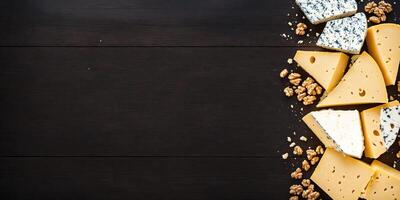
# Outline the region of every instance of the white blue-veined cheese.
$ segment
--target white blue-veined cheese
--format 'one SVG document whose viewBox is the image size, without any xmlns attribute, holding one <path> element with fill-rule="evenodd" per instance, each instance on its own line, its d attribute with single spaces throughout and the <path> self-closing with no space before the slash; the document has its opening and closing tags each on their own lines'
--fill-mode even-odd
<svg viewBox="0 0 400 200">
<path fill-rule="evenodd" d="M 367 30 L 367 21 L 366 17 L 364 13 L 358 13 L 353 16 L 335 20 L 329 21 L 326 25 L 324 29 L 317 42 L 317 46 L 329 49 L 334 50 L 340 51 L 353 54 L 359 54 L 363 45 L 366 36 Z"/>
<path fill-rule="evenodd" d="M 322 23 L 327 21 L 344 17 L 350 16 L 356 13 L 357 9 L 357 4 L 355 0 L 296 0 L 296 4 L 298 5 L 305 15 L 309 21 L 313 24 L 317 24 Z"/>
<path fill-rule="evenodd" d="M 394 107 L 383 108 L 381 109 L 380 118 L 380 128 L 384 142 L 386 148 L 389 149 L 390 147 L 395 141 L 397 137 L 398 132 L 400 128 L 400 106 L 392 106 Z"/>
<path fill-rule="evenodd" d="M 364 150 L 364 139 L 362 131 L 360 118 L 358 110 L 322 110 L 318 111 L 311 112 L 312 116 L 322 129 L 327 138 L 331 141 L 333 145 L 329 147 L 332 147 L 346 154 L 354 157 L 361 158 Z"/>
</svg>

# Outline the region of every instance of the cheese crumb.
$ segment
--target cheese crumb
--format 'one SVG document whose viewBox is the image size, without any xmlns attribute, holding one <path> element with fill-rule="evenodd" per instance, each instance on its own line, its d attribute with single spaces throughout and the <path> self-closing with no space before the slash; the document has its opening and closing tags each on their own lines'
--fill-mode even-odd
<svg viewBox="0 0 400 200">
<path fill-rule="evenodd" d="M 306 142 L 308 139 L 304 136 L 302 136 L 301 135 L 300 140 Z"/>
<path fill-rule="evenodd" d="M 287 153 L 283 154 L 282 155 L 282 159 L 286 160 L 288 158 L 289 154 Z"/>
<path fill-rule="evenodd" d="M 290 147 L 294 147 L 296 145 L 293 141 L 289 146 Z"/>
<path fill-rule="evenodd" d="M 291 137 L 287 137 L 287 141 L 289 142 L 293 142 L 292 141 Z"/>
<path fill-rule="evenodd" d="M 293 59 L 292 58 L 288 58 L 287 61 L 288 64 L 292 64 L 293 63 Z"/>
</svg>

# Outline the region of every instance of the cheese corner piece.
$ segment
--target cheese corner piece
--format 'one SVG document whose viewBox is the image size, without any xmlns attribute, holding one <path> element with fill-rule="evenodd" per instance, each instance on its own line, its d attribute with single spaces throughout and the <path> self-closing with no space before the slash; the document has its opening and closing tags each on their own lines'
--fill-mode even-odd
<svg viewBox="0 0 400 200">
<path fill-rule="evenodd" d="M 357 10 L 357 4 L 355 0 L 332 0 L 328 1 L 324 0 L 296 0 L 296 3 L 300 8 L 306 16 L 309 21 L 313 24 L 317 24 L 325 22 L 330 20 L 349 16 L 355 14 Z"/>
<path fill-rule="evenodd" d="M 303 120 L 306 124 L 314 133 L 321 141 L 325 146 L 329 148 L 333 148 L 346 154 L 354 157 L 361 158 L 363 153 L 364 147 L 364 142 L 361 125 L 359 114 L 358 110 L 322 110 L 320 111 L 315 111 L 311 112 L 304 117 L 303 116 Z"/>
<path fill-rule="evenodd" d="M 386 108 L 399 105 L 399 103 L 397 100 L 388 103 L 364 110 L 360 113 L 361 117 L 362 124 L 365 142 L 365 146 L 364 155 L 367 157 L 376 159 L 382 154 L 386 152 L 388 148 L 385 144 L 384 138 L 380 128 L 381 123 L 381 112 L 382 108 Z"/>
<path fill-rule="evenodd" d="M 309 51 L 304 51 L 298 50 L 295 55 L 294 60 L 308 73 L 327 91 L 331 91 L 335 87 L 342 77 L 346 68 L 349 58 L 346 54 L 339 52 L 331 52 Z"/>
<path fill-rule="evenodd" d="M 333 199 L 352 200 L 357 200 L 364 189 L 367 185 L 371 177 L 374 173 L 373 168 L 361 161 L 348 156 L 346 156 L 341 153 L 329 148 L 327 148 L 323 156 L 311 177 L 311 179 Z"/>
<path fill-rule="evenodd" d="M 364 13 L 358 13 L 353 16 L 335 20 L 329 21 L 326 25 L 324 29 L 317 42 L 317 46 L 325 48 L 344 52 L 352 54 L 359 54 L 363 45 L 366 36 L 367 30 L 367 21 L 366 17 Z"/>
<path fill-rule="evenodd" d="M 388 85 L 393 85 L 395 84 L 399 66 L 400 62 L 400 25 L 391 23 L 387 23 L 383 24 L 377 25 L 368 28 L 366 42 L 368 47 L 368 51 L 371 55 L 376 61 L 379 65 L 383 74 L 387 86 Z"/>
<path fill-rule="evenodd" d="M 371 56 L 367 52 L 363 52 L 344 76 L 335 88 L 329 93 L 327 97 L 322 100 L 317 106 L 318 107 L 343 106 L 341 105 L 353 105 L 375 103 L 387 103 L 388 101 L 386 88 L 384 80 L 381 72 L 378 65 Z"/>
<path fill-rule="evenodd" d="M 375 169 L 375 172 L 365 191 L 364 197 L 369 200 L 400 200 L 400 172 L 376 160 L 374 160 L 370 166 Z"/>
</svg>

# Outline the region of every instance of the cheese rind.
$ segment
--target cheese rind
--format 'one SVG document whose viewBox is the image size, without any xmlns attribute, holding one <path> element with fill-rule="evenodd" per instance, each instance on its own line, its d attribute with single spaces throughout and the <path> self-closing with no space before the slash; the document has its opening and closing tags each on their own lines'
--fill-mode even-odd
<svg viewBox="0 0 400 200">
<path fill-rule="evenodd" d="M 379 65 L 384 76 L 385 81 L 386 85 L 394 85 L 396 81 L 399 66 L 400 62 L 400 25 L 391 23 L 387 23 L 383 24 L 377 25 L 368 28 L 366 42 L 368 47 L 368 51 L 371 55 L 376 61 Z"/>
<path fill-rule="evenodd" d="M 374 173 L 374 171 L 370 166 L 363 162 L 345 155 L 332 149 L 327 148 L 319 163 L 316 168 L 311 177 L 311 179 L 333 199 L 357 200 L 361 193 L 367 185 L 371 177 Z"/>
<path fill-rule="evenodd" d="M 400 199 L 400 172 L 376 160 L 374 160 L 371 165 L 372 168 L 376 170 L 368 185 L 366 189 L 365 188 L 365 193 L 364 197 L 369 200 L 391 200 Z"/>
<path fill-rule="evenodd" d="M 303 120 L 307 125 L 310 128 L 326 147 L 333 148 L 346 154 L 354 157 L 361 158 L 364 148 L 364 141 L 359 114 L 358 110 L 322 110 L 320 111 L 315 111 L 311 112 L 304 117 L 303 116 Z"/>
<path fill-rule="evenodd" d="M 328 92 L 332 90 L 337 84 L 343 76 L 345 69 L 346 69 L 349 58 L 346 54 L 339 52 L 332 52 L 310 51 L 304 51 L 298 50 L 295 55 L 294 59 L 297 63 L 299 65 L 308 73 Z"/>
<path fill-rule="evenodd" d="M 367 157 L 376 159 L 382 154 L 386 152 L 388 148 L 386 147 L 380 127 L 381 121 L 380 117 L 381 115 L 381 109 L 384 108 L 400 105 L 399 104 L 398 100 L 374 107 L 364 110 L 360 113 L 362 124 L 365 142 L 365 146 L 364 155 Z"/>
<path fill-rule="evenodd" d="M 357 9 L 357 4 L 355 0 L 333 0 L 329 1 L 323 0 L 296 0 L 296 3 L 300 8 L 306 16 L 309 21 L 313 24 L 317 24 L 325 22 L 331 20 L 352 15 L 356 13 Z"/>
<path fill-rule="evenodd" d="M 362 104 L 377 103 L 387 103 L 388 101 L 386 88 L 384 80 L 381 72 L 378 65 L 371 56 L 367 52 L 363 52 L 344 76 L 337 86 L 329 93 L 327 97 L 322 100 L 316 107 L 328 107 L 333 106 L 352 105 Z"/>
<path fill-rule="evenodd" d="M 326 25 L 324 29 L 317 42 L 317 46 L 323 47 L 328 49 L 340 51 L 352 54 L 359 54 L 363 45 L 366 36 L 367 30 L 367 21 L 366 17 L 364 13 L 358 13 L 353 16 L 335 20 L 329 21 Z"/>
<path fill-rule="evenodd" d="M 382 136 L 386 147 L 388 150 L 390 147 L 395 141 L 397 137 L 398 132 L 400 128 L 400 105 L 395 105 L 397 106 L 385 107 L 387 108 L 382 108 L 380 114 L 380 131 L 382 132 Z"/>
</svg>

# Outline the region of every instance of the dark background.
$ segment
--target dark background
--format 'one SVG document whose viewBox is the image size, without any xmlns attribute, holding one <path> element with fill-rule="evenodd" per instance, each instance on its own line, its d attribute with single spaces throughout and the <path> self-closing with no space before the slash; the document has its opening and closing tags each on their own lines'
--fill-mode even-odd
<svg viewBox="0 0 400 200">
<path fill-rule="evenodd" d="M 316 36 L 302 37 L 304 44 L 297 44 L 298 37 L 288 40 L 281 37 L 282 33 L 294 35 L 286 22 L 300 21 L 307 22 L 292 1 L 244 0 L 205 0 L 199 1 L 168 0 L 2 0 L 0 7 L 0 199 L 256 199 L 287 199 L 289 186 L 299 182 L 290 179 L 289 175 L 303 159 L 281 160 L 281 154 L 291 151 L 285 137 L 290 136 L 304 147 L 314 147 L 319 143 L 299 119 L 315 106 L 302 108 L 294 99 L 289 100 L 281 93 L 287 82 L 279 79 L 279 72 L 284 68 L 295 68 L 286 63 L 287 58 L 292 57 L 297 49 L 315 49 Z M 393 165 L 395 148 L 380 158 L 387 163 Z M 388 20 L 398 22 L 398 2 Z M 303 134 L 311 140 L 303 144 L 297 139 Z M 321 31 L 324 25 L 310 28 Z"/>
</svg>

